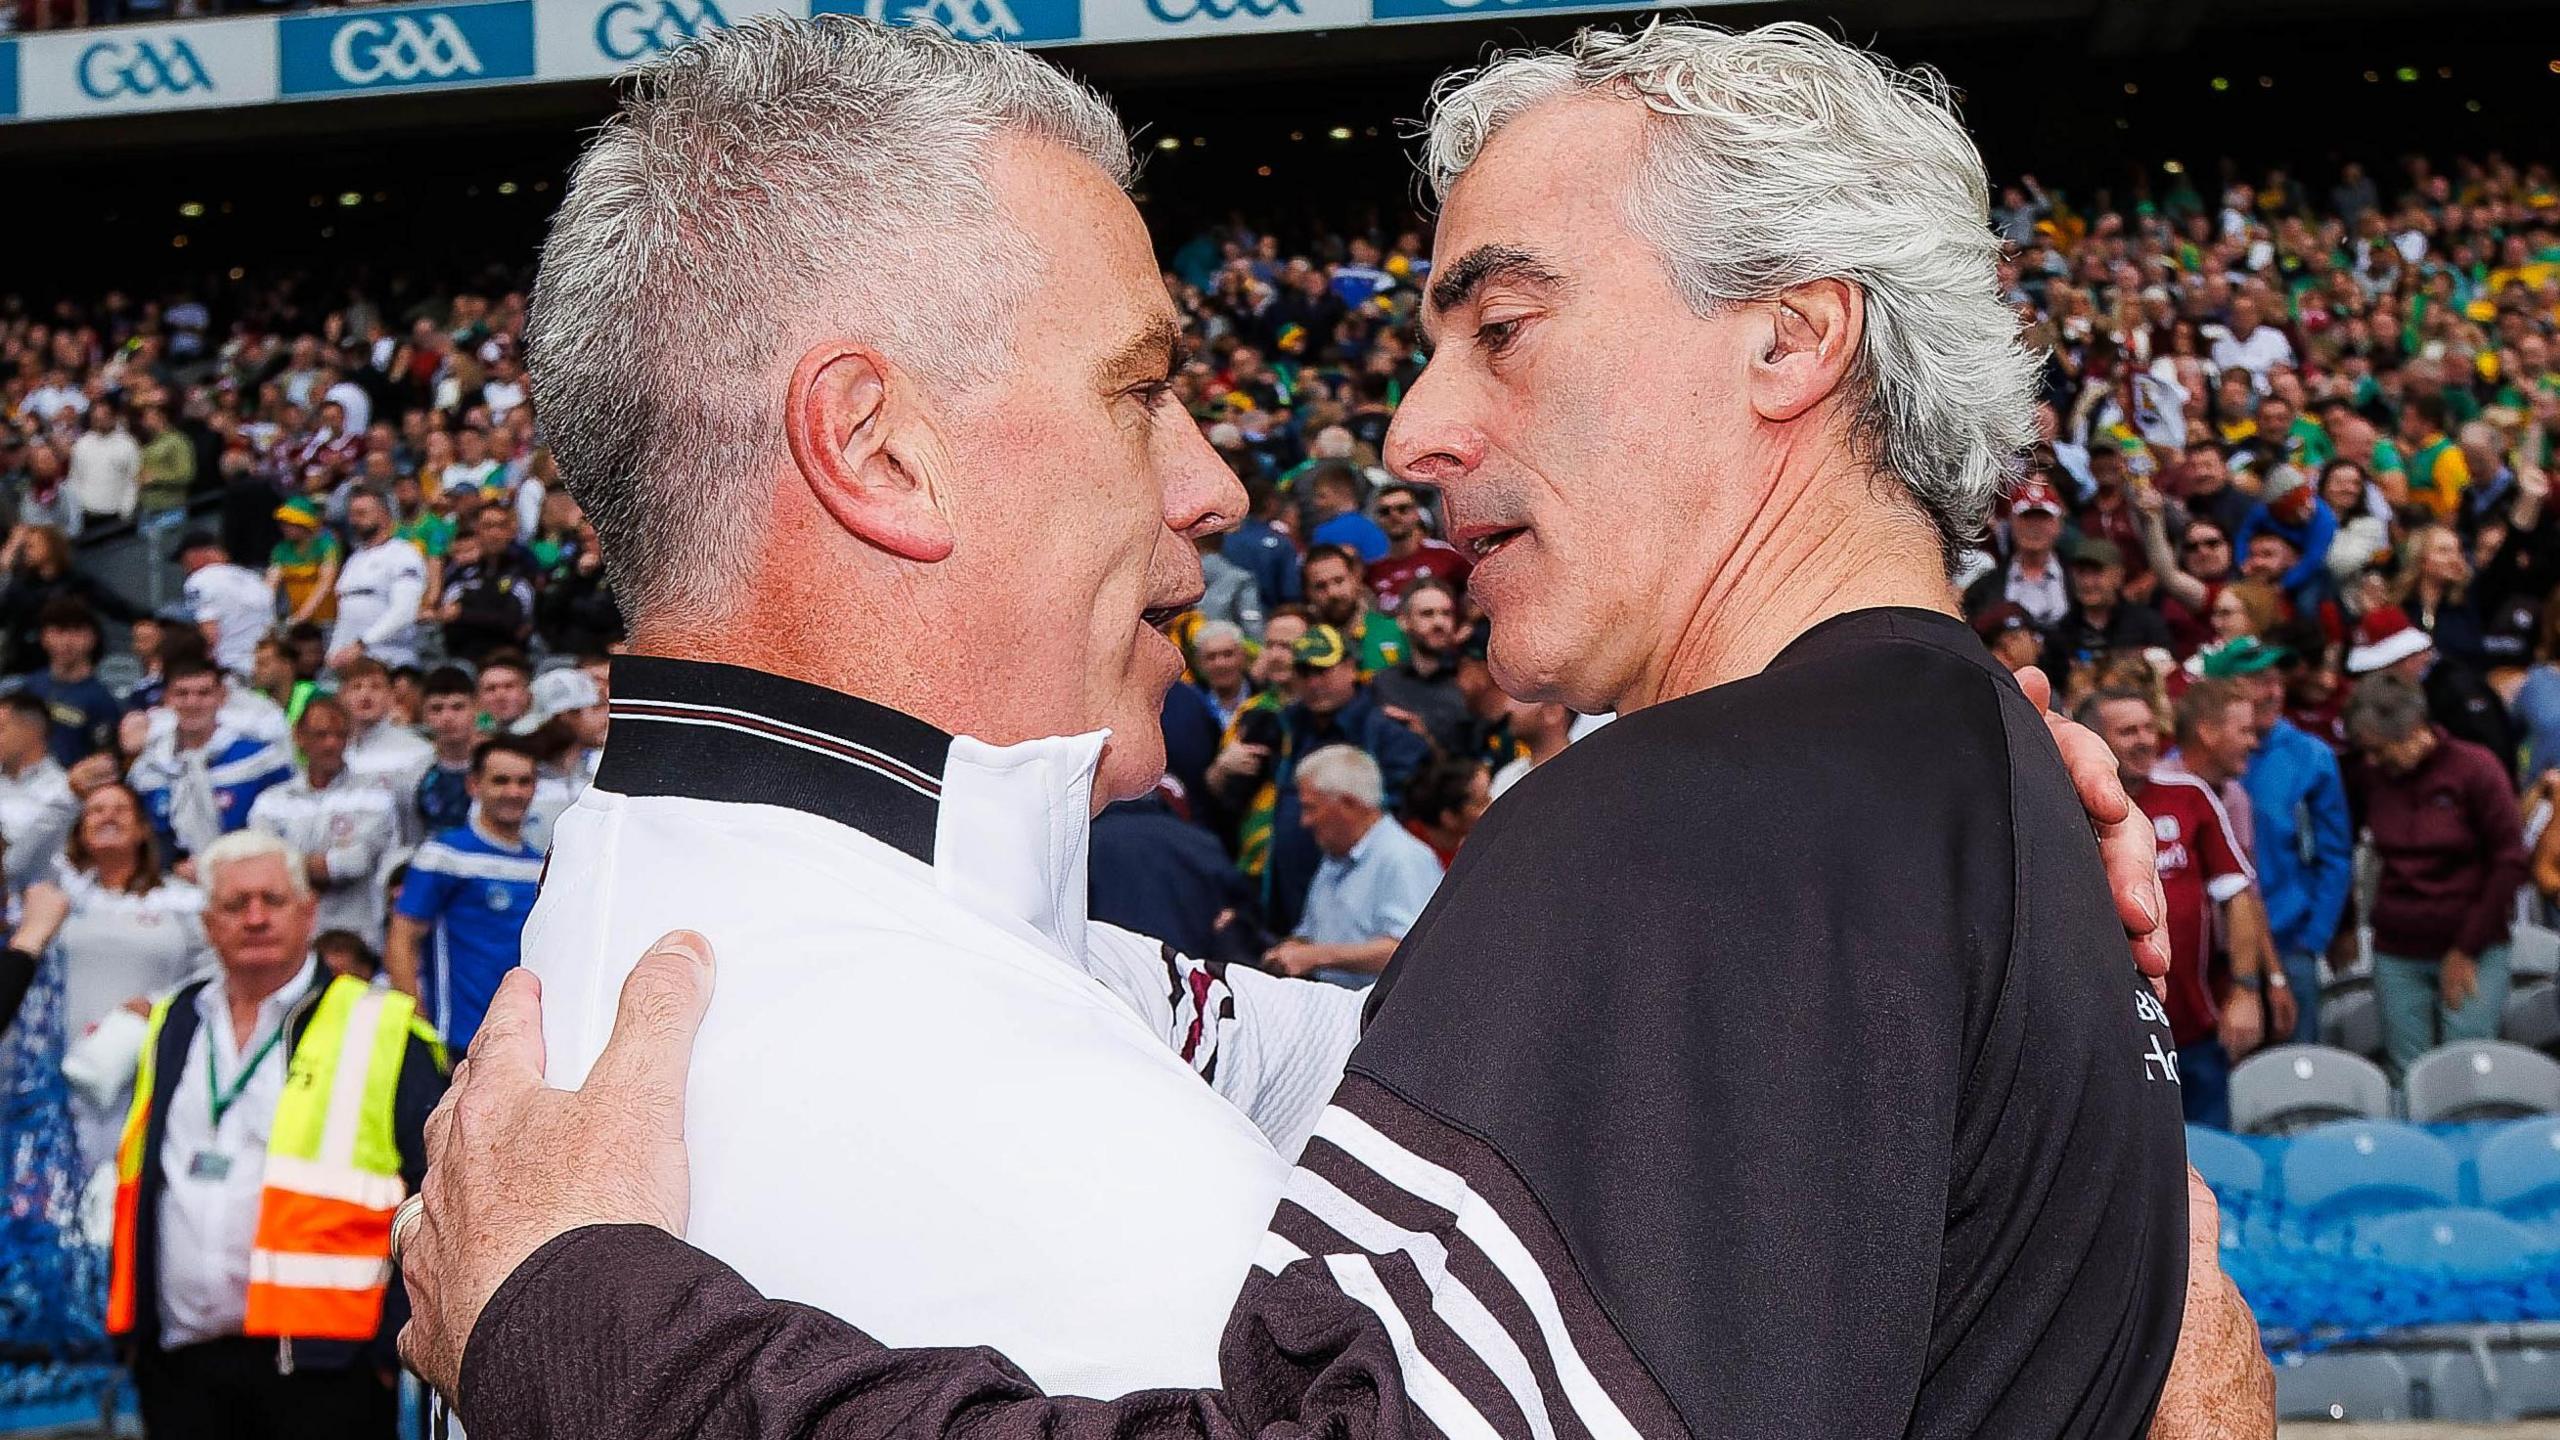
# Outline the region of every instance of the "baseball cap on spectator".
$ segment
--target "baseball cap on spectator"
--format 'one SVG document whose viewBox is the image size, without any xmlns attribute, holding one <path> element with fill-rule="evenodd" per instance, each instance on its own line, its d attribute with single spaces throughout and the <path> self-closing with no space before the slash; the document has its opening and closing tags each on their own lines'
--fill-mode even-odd
<svg viewBox="0 0 2560 1440">
<path fill-rule="evenodd" d="M 2529 599 L 2517 598 L 2501 604 L 2486 617 L 2481 649 L 2484 658 L 2493 664 L 2522 664 L 2529 663 L 2540 620 L 2540 608 Z"/>
<path fill-rule="evenodd" d="M 1330 669 L 1343 663 L 1349 656 L 1347 645 L 1340 630 L 1326 623 L 1313 626 L 1293 643 L 1292 652 L 1295 665 L 1305 669 Z"/>
<path fill-rule="evenodd" d="M 2414 625 L 2402 609 L 2386 605 L 2368 613 L 2357 623 L 2354 645 L 2347 656 L 2347 669 L 2351 675 L 2362 675 L 2378 671 L 2432 648 L 2432 641 L 2428 634 Z"/>
<path fill-rule="evenodd" d="M 2071 550 L 2070 563 L 2074 566 L 2107 567 L 2120 567 L 2124 564 L 2121 550 L 2113 541 L 2098 537 L 2083 537 Z"/>
<path fill-rule="evenodd" d="M 317 530 L 321 525 L 321 519 L 316 506 L 307 498 L 297 497 L 286 501 L 274 511 L 274 518 L 287 525 L 298 525 Z"/>
<path fill-rule="evenodd" d="M 512 725 L 513 733 L 528 736 L 559 716 L 605 703 L 594 679 L 583 670 L 572 667 L 546 671 L 535 678 L 531 687 L 532 708 Z"/>
<path fill-rule="evenodd" d="M 2013 602 L 2003 602 L 1989 607 L 1975 617 L 1972 623 L 1977 635 L 1988 645 L 2004 635 L 2015 631 L 2035 628 L 2033 618 L 2023 607 Z"/>
<path fill-rule="evenodd" d="M 2204 678 L 2225 679 L 2258 674 L 2277 667 L 2289 656 L 2287 647 L 2249 636 L 2242 636 L 2202 649 L 2189 663 L 2189 671 Z"/>
<path fill-rule="evenodd" d="M 2032 480 L 2018 488 L 2014 494 L 2011 509 L 2011 514 L 2043 513 L 2059 517 L 2065 514 L 2059 495 L 2050 485 L 2038 480 Z"/>
</svg>

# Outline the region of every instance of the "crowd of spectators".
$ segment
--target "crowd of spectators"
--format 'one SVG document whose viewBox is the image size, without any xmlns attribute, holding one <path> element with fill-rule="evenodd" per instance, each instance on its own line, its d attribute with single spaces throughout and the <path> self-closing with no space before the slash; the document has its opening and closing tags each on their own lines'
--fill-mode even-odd
<svg viewBox="0 0 2560 1440">
<path fill-rule="evenodd" d="M 1984 551 L 1966 558 L 1965 607 L 1986 643 L 2010 667 L 2043 666 L 2065 704 L 2108 738 L 2158 833 L 2179 951 L 2169 1005 L 2191 1119 L 2220 1121 L 2226 1068 L 2270 1040 L 2319 1040 L 2322 985 L 2370 969 L 2386 1067 L 2396 1074 L 2432 1045 L 2499 1034 L 2514 931 L 2560 894 L 2560 827 L 2549 826 L 2560 742 L 2560 529 L 2551 518 L 2552 439 L 2560 435 L 2560 378 L 2552 353 L 2560 307 L 2560 201 L 2551 171 L 2493 159 L 2377 175 L 2347 164 L 2320 189 L 2279 171 L 2207 196 L 2185 187 L 2128 213 L 2084 214 L 2027 180 L 2001 191 L 1994 223 L 2011 247 L 2000 278 L 2048 362 L 2037 443 Z"/>
<path fill-rule="evenodd" d="M 2168 1003 L 2192 1118 L 2220 1119 L 2223 1074 L 2259 1045 L 2319 1037 L 2322 983 L 2369 962 L 2395 1069 L 2435 1043 L 2497 1032 L 2513 928 L 2560 894 L 2560 555 L 2548 470 L 2560 421 L 2560 194 L 2549 171 L 2491 160 L 2372 175 L 2350 164 L 2318 190 L 2281 172 L 2093 214 L 2028 178 L 1999 189 L 2000 281 L 2047 362 L 2037 442 L 1953 592 L 2000 663 L 2045 668 L 2062 706 L 2105 737 L 2158 834 L 2177 953 Z M 553 819 L 595 772 L 621 621 L 589 527 L 557 479 L 522 370 L 520 285 L 344 294 L 289 281 L 0 310 L 0 492 L 15 509 L 0 572 L 0 833 L 14 946 L 62 967 L 72 1050 L 96 1043 L 209 960 L 200 857 L 240 831 L 273 836 L 298 868 L 327 967 L 412 993 L 444 1042 L 464 1045 L 515 949 Z M 1186 238 L 1166 266 L 1190 347 L 1172 386 L 1249 496 L 1249 518 L 1201 544 L 1205 599 L 1172 626 L 1190 669 L 1163 704 L 1168 773 L 1154 794 L 1108 807 L 1093 826 L 1092 913 L 1214 958 L 1355 985 L 1375 978 L 1490 804 L 1603 718 L 1507 697 L 1493 681 L 1465 554 L 1440 539 L 1440 496 L 1389 476 L 1379 453 L 1396 406 L 1426 361 L 1417 313 L 1430 268 L 1425 231 L 1292 238 L 1230 225 Z M 149 610 L 82 561 L 119 544 L 183 573 L 184 603 Z M 106 1160 L 126 1098 L 111 1079 L 83 1091 L 75 1124 L 86 1164 Z"/>
</svg>

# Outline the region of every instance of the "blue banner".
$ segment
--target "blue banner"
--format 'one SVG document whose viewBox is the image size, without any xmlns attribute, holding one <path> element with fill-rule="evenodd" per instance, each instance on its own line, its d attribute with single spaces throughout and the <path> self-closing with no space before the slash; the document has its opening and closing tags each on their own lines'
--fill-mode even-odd
<svg viewBox="0 0 2560 1440">
<path fill-rule="evenodd" d="M 0 41 L 0 119 L 14 119 L 19 113 L 19 60 L 18 47 L 16 41 Z"/>
<path fill-rule="evenodd" d="M 535 78 L 533 0 L 497 0 L 493 3 L 294 16 L 279 20 L 279 81 L 283 96 L 305 96 L 412 89 Z"/>
</svg>

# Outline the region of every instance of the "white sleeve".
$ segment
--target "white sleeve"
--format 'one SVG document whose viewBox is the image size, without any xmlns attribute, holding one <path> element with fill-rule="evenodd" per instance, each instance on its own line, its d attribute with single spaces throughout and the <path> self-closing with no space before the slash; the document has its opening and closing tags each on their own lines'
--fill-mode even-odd
<svg viewBox="0 0 2560 1440">
<path fill-rule="evenodd" d="M 1285 1160 L 1294 1161 L 1335 1089 L 1360 1031 L 1363 992 L 1195 960 L 1166 944 L 1098 921 L 1088 925 L 1087 962 L 1094 976 L 1132 1008 L 1181 1060 L 1251 1119 Z"/>
<path fill-rule="evenodd" d="M 333 882 L 342 885 L 352 883 L 371 884 L 380 862 L 393 843 L 395 827 L 393 810 L 387 793 L 368 788 L 368 799 L 380 802 L 361 805 L 354 814 L 354 832 L 345 843 L 331 846 L 325 852 L 327 870 Z"/>
<path fill-rule="evenodd" d="M 424 563 L 412 549 L 408 558 L 399 562 L 389 583 L 387 604 L 381 616 L 360 638 L 368 648 L 383 645 L 407 633 L 415 626 L 425 586 Z"/>
</svg>

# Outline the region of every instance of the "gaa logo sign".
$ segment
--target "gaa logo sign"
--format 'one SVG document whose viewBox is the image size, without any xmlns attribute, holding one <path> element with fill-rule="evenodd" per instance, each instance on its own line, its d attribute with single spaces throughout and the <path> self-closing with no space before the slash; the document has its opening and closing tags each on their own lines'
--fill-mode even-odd
<svg viewBox="0 0 2560 1440">
<path fill-rule="evenodd" d="M 90 99 L 101 101 L 123 97 L 142 99 L 214 90 L 216 86 L 194 49 L 182 38 L 164 42 L 138 41 L 130 45 L 110 40 L 97 42 L 82 51 L 75 66 L 77 85 Z"/>
<path fill-rule="evenodd" d="M 703 34 L 730 27 L 730 22 L 714 0 L 615 0 L 599 13 L 594 34 L 597 50 L 614 61 L 626 62 L 670 50 Z"/>
<path fill-rule="evenodd" d="M 444 80 L 484 74 L 483 63 L 451 16 L 434 12 L 424 22 L 406 13 L 388 19 L 364 18 L 341 25 L 329 47 L 330 64 L 339 78 L 352 85 Z"/>
<path fill-rule="evenodd" d="M 1302 14 L 1298 0 L 1147 0 L 1147 9 L 1160 20 L 1169 24 L 1177 24 L 1198 18 L 1221 22 L 1243 17 L 1263 19 L 1282 14 Z"/>
<path fill-rule="evenodd" d="M 1009 41 L 1023 38 L 1026 31 L 1006 0 L 861 0 L 860 14 L 883 24 L 936 27 L 964 41 Z"/>
</svg>

